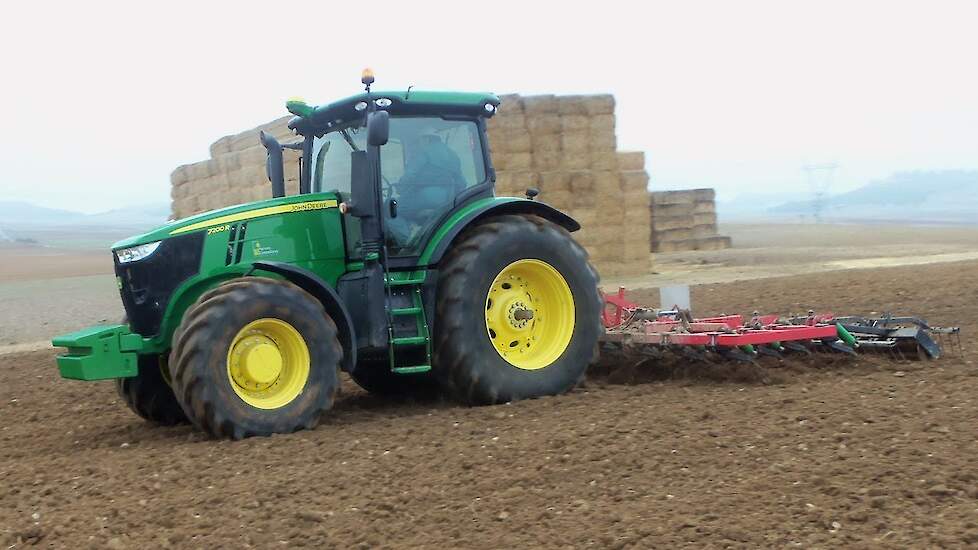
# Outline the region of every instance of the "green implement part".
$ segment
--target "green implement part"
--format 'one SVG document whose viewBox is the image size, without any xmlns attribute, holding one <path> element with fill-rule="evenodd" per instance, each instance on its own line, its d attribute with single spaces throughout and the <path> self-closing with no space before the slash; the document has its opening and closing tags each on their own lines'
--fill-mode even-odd
<svg viewBox="0 0 978 550">
<path fill-rule="evenodd" d="M 836 326 L 839 339 L 849 346 L 855 349 L 859 345 L 855 337 L 841 324 L 837 322 Z"/>
<path fill-rule="evenodd" d="M 90 327 L 76 332 L 56 337 L 52 340 L 53 347 L 67 347 L 68 353 L 57 357 L 57 364 L 62 377 L 70 379 L 90 381 L 131 377 L 138 375 L 138 361 L 137 354 L 143 347 L 143 339 L 140 335 L 131 333 L 128 325 L 111 325 Z"/>
</svg>

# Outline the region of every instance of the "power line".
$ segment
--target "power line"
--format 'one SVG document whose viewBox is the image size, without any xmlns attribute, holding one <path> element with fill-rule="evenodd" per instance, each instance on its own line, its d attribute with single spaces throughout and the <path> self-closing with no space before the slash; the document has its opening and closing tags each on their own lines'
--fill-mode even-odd
<svg viewBox="0 0 978 550">
<path fill-rule="evenodd" d="M 835 171 L 839 165 L 836 163 L 823 163 L 821 164 L 808 164 L 803 166 L 803 169 L 806 173 L 809 187 L 812 193 L 812 212 L 815 223 L 822 223 L 822 215 L 825 205 L 825 200 L 828 194 L 832 184 Z"/>
</svg>

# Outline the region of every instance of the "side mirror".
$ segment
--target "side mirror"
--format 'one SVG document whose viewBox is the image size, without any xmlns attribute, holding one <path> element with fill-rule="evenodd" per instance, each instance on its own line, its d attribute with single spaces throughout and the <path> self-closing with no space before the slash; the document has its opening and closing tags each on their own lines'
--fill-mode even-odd
<svg viewBox="0 0 978 550">
<path fill-rule="evenodd" d="M 386 111 L 377 111 L 369 113 L 367 121 L 367 137 L 368 145 L 373 146 L 383 146 L 388 142 L 389 136 L 389 113 Z"/>
</svg>

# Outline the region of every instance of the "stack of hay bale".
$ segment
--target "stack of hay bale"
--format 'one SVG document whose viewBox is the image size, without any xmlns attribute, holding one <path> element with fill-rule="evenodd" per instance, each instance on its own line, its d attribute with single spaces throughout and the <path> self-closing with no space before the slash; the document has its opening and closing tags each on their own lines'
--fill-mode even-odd
<svg viewBox="0 0 978 550">
<path fill-rule="evenodd" d="M 649 272 L 650 260 L 648 236 L 650 232 L 648 180 L 643 152 L 617 152 L 615 131 L 614 98 L 610 95 L 562 96 L 545 95 L 534 96 L 504 95 L 498 114 L 489 121 L 490 144 L 497 174 L 496 195 L 523 196 L 527 188 L 534 187 L 542 191 L 538 199 L 568 213 L 582 224 L 582 230 L 573 236 L 587 249 L 596 268 L 604 278 L 637 275 Z M 265 149 L 259 144 L 258 131 L 263 130 L 282 140 L 290 136 L 287 116 L 245 132 L 221 138 L 210 146 L 211 160 L 178 167 L 171 176 L 173 217 L 180 218 L 219 207 L 270 198 L 270 186 L 265 175 Z M 298 190 L 296 152 L 285 149 L 286 193 L 292 195 Z"/>
<path fill-rule="evenodd" d="M 618 152 L 615 132 L 614 97 L 609 95 L 563 96 L 544 95 L 534 96 L 504 95 L 498 113 L 489 122 L 490 145 L 497 174 L 497 195 L 522 196 L 530 186 L 540 190 L 539 200 L 566 212 L 580 222 L 583 228 L 573 236 L 589 251 L 592 262 L 604 278 L 637 275 L 649 272 L 650 260 L 647 238 L 650 230 L 648 181 L 643 152 Z"/>
<path fill-rule="evenodd" d="M 210 146 L 211 159 L 179 167 L 171 173 L 171 195 L 173 217 L 179 219 L 194 214 L 226 206 L 271 198 L 271 189 L 265 171 L 266 151 L 259 141 L 259 133 L 263 130 L 281 141 L 293 136 L 287 125 L 292 116 L 286 116 L 244 132 L 220 138 Z M 287 195 L 298 193 L 298 177 L 297 152 L 287 149 L 283 151 Z"/>
<path fill-rule="evenodd" d="M 715 202 L 715 193 L 713 189 L 694 189 L 690 190 L 651 192 L 651 252 L 672 252 L 696 250 L 717 250 L 731 247 L 731 238 L 718 235 Z"/>
</svg>

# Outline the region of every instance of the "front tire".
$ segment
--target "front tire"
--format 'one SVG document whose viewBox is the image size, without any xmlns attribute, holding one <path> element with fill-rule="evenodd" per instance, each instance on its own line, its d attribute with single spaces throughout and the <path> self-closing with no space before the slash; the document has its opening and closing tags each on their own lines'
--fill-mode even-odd
<svg viewBox="0 0 978 550">
<path fill-rule="evenodd" d="M 586 252 L 563 228 L 536 216 L 505 215 L 491 218 L 466 231 L 446 257 L 439 279 L 433 370 L 449 394 L 468 404 L 492 404 L 567 392 L 579 382 L 596 353 L 598 338 L 603 329 L 600 322 L 601 300 L 597 287 L 598 276 L 588 262 Z"/>
<path fill-rule="evenodd" d="M 154 354 L 138 356 L 138 376 L 115 379 L 117 393 L 130 409 L 145 420 L 164 426 L 171 426 L 189 422 L 176 398 L 172 389 L 164 377 L 163 370 L 167 368 L 164 356 Z"/>
<path fill-rule="evenodd" d="M 247 277 L 223 284 L 204 294 L 186 313 L 174 336 L 174 349 L 170 367 L 174 392 L 184 411 L 197 427 L 217 437 L 240 438 L 292 432 L 315 427 L 323 413 L 332 407 L 338 387 L 338 371 L 343 355 L 335 324 L 315 298 L 291 283 L 260 277 Z"/>
</svg>

